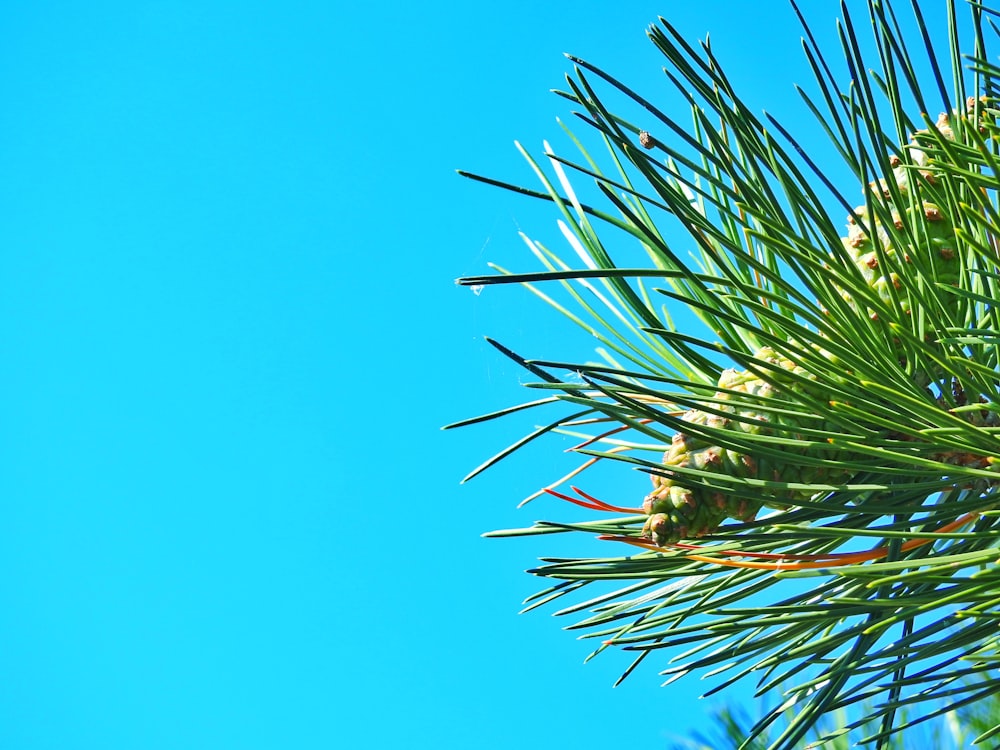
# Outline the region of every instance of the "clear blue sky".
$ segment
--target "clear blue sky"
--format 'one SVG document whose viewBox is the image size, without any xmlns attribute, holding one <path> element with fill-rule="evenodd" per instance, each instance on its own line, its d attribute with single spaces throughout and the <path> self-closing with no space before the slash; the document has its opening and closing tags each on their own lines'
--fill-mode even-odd
<svg viewBox="0 0 1000 750">
<path fill-rule="evenodd" d="M 588 649 L 544 612 L 517 617 L 520 600 L 538 586 L 524 571 L 540 555 L 566 550 L 558 542 L 481 540 L 483 530 L 529 523 L 553 506 L 514 510 L 521 497 L 551 479 L 552 458 L 535 451 L 462 487 L 461 476 L 518 434 L 517 423 L 441 432 L 440 425 L 519 400 L 522 374 L 482 343 L 487 333 L 532 356 L 546 356 L 553 341 L 587 359 L 594 342 L 567 329 L 516 290 L 490 288 L 479 297 L 452 284 L 455 276 L 485 272 L 488 259 L 519 270 L 535 267 L 515 232 L 555 239 L 555 215 L 527 201 L 462 180 L 457 167 L 530 183 L 512 140 L 540 152 L 543 137 L 560 142 L 556 116 L 568 118 L 569 105 L 549 93 L 569 67 L 561 53 L 573 51 L 655 95 L 667 89 L 644 27 L 665 12 L 694 39 L 708 31 L 752 103 L 794 113 L 791 84 L 808 78 L 792 13 L 783 3 L 675 2 L 332 3 L 286 2 L 45 2 L 9 4 L 0 16 L 0 391 L 0 747 L 13 749 L 653 747 L 703 720 L 696 679 L 661 690 L 654 665 L 611 689 L 627 658 L 613 652 L 583 666 Z M 814 14 L 830 32 L 837 2 L 824 0 Z M 639 498 L 648 480 L 628 474 Z"/>
</svg>

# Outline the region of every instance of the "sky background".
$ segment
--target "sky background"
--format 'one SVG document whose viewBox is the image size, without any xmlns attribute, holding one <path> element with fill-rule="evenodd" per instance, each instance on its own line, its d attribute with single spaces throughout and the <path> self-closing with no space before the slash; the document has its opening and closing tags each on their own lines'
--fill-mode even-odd
<svg viewBox="0 0 1000 750">
<path fill-rule="evenodd" d="M 785 3 L 582 1 L 578 3 L 241 2 L 44 2 L 7 4 L 0 15 L 0 425 L 0 748 L 654 748 L 706 721 L 696 677 L 660 689 L 656 663 L 611 689 L 629 657 L 611 652 L 584 666 L 589 649 L 544 611 L 518 616 L 520 601 L 541 585 L 523 572 L 541 555 L 582 551 L 557 539 L 489 540 L 479 534 L 564 511 L 543 500 L 519 512 L 517 502 L 556 476 L 553 448 L 533 450 L 463 486 L 460 478 L 524 431 L 516 420 L 442 433 L 441 425 L 528 398 L 519 386 L 526 376 L 483 342 L 488 334 L 527 355 L 590 357 L 594 342 L 515 289 L 491 287 L 478 296 L 452 282 L 495 261 L 518 271 L 536 268 L 517 231 L 560 244 L 551 209 L 456 176 L 458 168 L 533 185 L 513 140 L 540 154 L 543 138 L 564 146 L 556 118 L 571 119 L 569 104 L 550 93 L 571 67 L 562 52 L 583 56 L 669 106 L 672 98 L 644 28 L 664 13 L 693 40 L 707 33 L 747 100 L 815 133 L 795 101 L 792 83 L 808 80 L 795 18 Z M 615 500 L 641 499 L 649 479 L 627 470 L 614 484 Z M 837 2 L 809 3 L 821 35 L 832 41 Z"/>
</svg>

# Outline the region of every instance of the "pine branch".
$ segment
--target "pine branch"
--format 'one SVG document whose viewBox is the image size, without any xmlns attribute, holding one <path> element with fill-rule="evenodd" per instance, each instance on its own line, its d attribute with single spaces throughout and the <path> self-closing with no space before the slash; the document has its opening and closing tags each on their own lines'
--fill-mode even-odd
<svg viewBox="0 0 1000 750">
<path fill-rule="evenodd" d="M 966 25 L 954 3 L 914 10 L 912 39 L 889 1 L 869 0 L 865 16 L 845 13 L 837 28 L 841 49 L 826 54 L 800 11 L 814 90 L 799 88 L 804 107 L 817 118 L 815 134 L 796 134 L 742 102 L 713 47 L 692 44 L 663 18 L 648 37 L 666 59 L 665 75 L 687 104 L 682 114 L 669 113 L 595 65 L 577 57 L 563 97 L 579 108 L 578 120 L 608 155 L 603 163 L 565 126 L 578 156 L 557 155 L 546 143 L 544 160 L 522 151 L 541 190 L 474 175 L 469 177 L 554 205 L 569 255 L 524 238 L 541 269 L 459 279 L 460 285 L 520 284 L 600 341 L 601 363 L 547 361 L 497 349 L 534 375 L 544 397 L 453 425 L 458 426 L 535 410 L 565 410 L 481 465 L 470 478 L 548 434 L 576 435 L 581 466 L 535 493 L 561 499 L 593 516 L 492 533 L 496 536 L 566 533 L 598 536 L 622 556 L 545 559 L 531 573 L 557 582 L 526 604 L 530 610 L 602 586 L 589 600 L 564 606 L 557 614 L 582 618 L 572 627 L 601 642 L 595 653 L 617 647 L 637 655 L 626 674 L 651 657 L 666 654 L 668 682 L 691 673 L 720 674 L 721 686 L 754 677 L 762 694 L 781 694 L 749 734 L 783 750 L 820 735 L 825 715 L 869 703 L 852 728 L 866 727 L 879 744 L 916 722 L 901 707 L 933 702 L 926 717 L 1000 696 L 995 671 L 1000 620 L 1000 395 L 1000 321 L 995 303 L 1000 293 L 1000 106 L 990 48 L 996 41 L 995 11 L 970 1 Z M 645 498 L 610 502 L 572 484 L 598 465 L 647 472 L 654 488 Z M 804 145 L 817 136 L 827 139 L 857 184 L 833 185 L 831 165 L 813 161 Z M 669 311 L 683 310 L 701 320 L 704 333 L 679 330 Z M 847 74 L 842 80 L 829 61 L 843 55 Z M 830 215 L 829 205 L 848 216 L 846 228 Z M 928 103 L 939 103 L 944 115 L 928 118 Z M 932 37 L 935 26 L 946 30 L 944 47 Z M 614 110 L 638 113 L 636 123 Z"/>
</svg>

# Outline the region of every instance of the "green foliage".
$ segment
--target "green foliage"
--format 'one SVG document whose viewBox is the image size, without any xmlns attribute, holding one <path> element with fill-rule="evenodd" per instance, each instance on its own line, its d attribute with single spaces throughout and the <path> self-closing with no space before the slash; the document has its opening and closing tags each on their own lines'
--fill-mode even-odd
<svg viewBox="0 0 1000 750">
<path fill-rule="evenodd" d="M 904 737 L 900 732 L 885 740 L 884 747 L 888 750 L 905 750 L 916 747 L 938 750 L 968 750 L 973 739 L 1000 722 L 1000 696 L 995 694 L 973 705 L 947 712 L 935 721 L 925 723 Z M 765 732 L 748 741 L 747 737 L 752 734 L 754 723 L 748 711 L 737 705 L 723 705 L 713 711 L 713 721 L 708 729 L 695 732 L 692 737 L 672 739 L 667 746 L 667 750 L 767 750 L 781 725 L 773 725 Z M 803 739 L 805 747 L 820 750 L 846 750 L 864 744 L 864 738 L 878 733 L 875 721 L 858 725 L 853 731 L 847 728 L 852 723 L 847 710 L 839 709 L 825 716 L 813 726 Z M 871 711 L 871 705 L 861 705 L 854 711 L 863 715 Z M 904 707 L 899 713 L 902 720 L 906 720 L 907 711 Z M 793 718 L 791 709 L 783 719 L 787 721 Z"/>
<path fill-rule="evenodd" d="M 669 487 L 680 514 L 666 526 L 653 524 L 656 508 L 622 507 L 562 488 L 578 471 L 547 488 L 602 516 L 550 522 L 494 535 L 572 533 L 602 536 L 630 554 L 597 558 L 546 559 L 532 572 L 554 583 L 529 601 L 529 609 L 595 587 L 592 597 L 559 610 L 582 618 L 572 628 L 636 657 L 626 674 L 650 655 L 665 657 L 668 682 L 691 673 L 720 675 L 717 690 L 746 677 L 777 704 L 753 727 L 747 742 L 767 735 L 770 749 L 799 748 L 829 714 L 866 701 L 870 709 L 846 729 L 865 726 L 876 745 L 906 727 L 998 694 L 1000 575 L 998 392 L 1000 249 L 996 68 L 989 61 L 988 42 L 996 43 L 995 11 L 967 2 L 968 39 L 954 3 L 930 4 L 949 34 L 946 53 L 934 49 L 921 8 L 914 4 L 916 39 L 905 39 L 891 3 L 871 0 L 861 23 L 846 13 L 838 26 L 847 76 L 839 77 L 807 27 L 804 49 L 816 81 L 801 97 L 855 182 L 836 186 L 783 126 L 742 103 L 708 43 L 693 47 L 663 18 L 648 34 L 666 60 L 666 76 L 689 105 L 689 123 L 662 110 L 608 74 L 578 58 L 563 95 L 606 153 L 602 162 L 567 130 L 580 155 L 545 154 L 546 167 L 522 151 L 541 183 L 541 191 L 468 175 L 552 203 L 572 256 L 525 238 L 544 270 L 461 278 L 465 285 L 523 284 L 600 340 L 600 363 L 529 360 L 496 343 L 498 350 L 530 371 L 543 397 L 463 424 L 520 412 L 563 407 L 561 414 L 482 465 L 473 475 L 550 432 L 581 435 L 581 469 L 610 462 L 650 474 L 657 488 Z M 677 329 L 668 309 L 690 309 L 704 323 L 707 336 Z M 705 460 L 664 460 L 676 444 L 712 448 Z M 858 30 L 871 28 L 873 53 L 866 53 Z M 850 217 L 848 234 L 826 206 Z M 991 725 L 980 732 L 984 742 L 1000 729 Z M 611 99 L 633 115 L 614 114 Z M 919 113 L 949 112 L 945 121 Z M 844 195 L 861 192 L 860 206 Z"/>
</svg>

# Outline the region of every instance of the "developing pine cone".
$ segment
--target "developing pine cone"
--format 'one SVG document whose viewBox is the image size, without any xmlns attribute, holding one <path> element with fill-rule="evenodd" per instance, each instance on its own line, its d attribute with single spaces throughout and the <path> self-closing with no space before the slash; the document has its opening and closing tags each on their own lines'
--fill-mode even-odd
<svg viewBox="0 0 1000 750">
<path fill-rule="evenodd" d="M 965 112 L 941 113 L 933 128 L 916 131 L 907 148 L 908 164 L 896 156 L 891 156 L 892 178 L 871 185 L 874 190 L 870 206 L 858 206 L 848 218 L 848 236 L 842 240 L 849 256 L 862 274 L 867 284 L 887 306 L 893 306 L 893 288 L 902 313 L 911 314 L 909 296 L 900 274 L 914 280 L 919 276 L 927 286 L 937 283 L 957 285 L 962 274 L 962 262 L 956 250 L 955 217 L 948 215 L 946 195 L 958 195 L 954 172 L 969 168 L 960 149 L 948 152 L 940 148 L 939 141 L 956 142 L 953 119 L 958 118 L 964 125 L 976 117 L 981 134 L 995 123 L 995 110 L 987 108 L 987 99 L 968 98 Z M 957 302 L 959 298 L 937 293 L 935 299 Z M 845 291 L 841 296 L 853 305 L 851 295 Z M 870 308 L 867 313 L 874 318 L 878 315 Z"/>
<path fill-rule="evenodd" d="M 784 483 L 824 484 L 844 481 L 846 477 L 839 472 L 797 461 L 797 457 L 820 457 L 819 448 L 812 446 L 788 446 L 781 448 L 786 460 L 777 460 L 769 456 L 755 456 L 741 449 L 723 447 L 694 431 L 678 432 L 662 459 L 663 472 L 652 475 L 654 490 L 645 498 L 643 507 L 648 516 L 643 533 L 660 546 L 686 538 L 695 538 L 714 532 L 726 518 L 751 521 L 762 506 L 785 507 L 813 497 L 814 491 L 786 487 L 760 488 L 768 499 L 736 496 L 726 477 L 761 479 Z M 751 371 L 726 370 L 720 378 L 715 399 L 724 402 L 686 412 L 682 419 L 692 425 L 731 432 L 735 440 L 759 435 L 808 440 L 801 430 L 811 420 L 813 428 L 823 426 L 806 417 L 774 412 L 766 408 L 768 404 L 790 411 L 803 411 L 794 394 L 803 392 L 808 386 L 789 374 L 812 380 L 805 370 L 768 347 L 755 353 L 756 359 L 774 366 L 766 381 Z M 670 469 L 695 470 L 721 477 L 723 481 L 713 482 L 711 477 L 693 477 Z"/>
<path fill-rule="evenodd" d="M 864 277 L 866 283 L 888 307 L 893 305 L 893 288 L 901 310 L 906 314 L 910 313 L 909 299 L 898 272 L 914 274 L 912 269 L 903 269 L 902 264 L 913 265 L 915 257 L 919 263 L 918 272 L 930 283 L 939 282 L 953 285 L 958 283 L 960 271 L 960 260 L 956 257 L 954 224 L 935 204 L 925 201 L 920 204 L 891 210 L 891 220 L 896 231 L 889 231 L 882 217 L 870 215 L 866 207 L 858 207 L 849 219 L 848 236 L 843 242 L 851 258 Z M 844 291 L 843 298 L 852 303 L 851 295 Z M 869 309 L 869 314 L 874 318 L 877 314 Z"/>
</svg>

